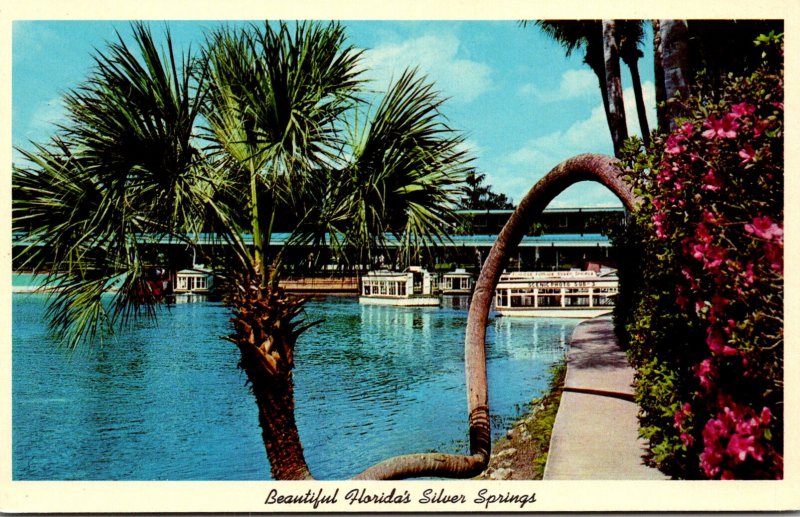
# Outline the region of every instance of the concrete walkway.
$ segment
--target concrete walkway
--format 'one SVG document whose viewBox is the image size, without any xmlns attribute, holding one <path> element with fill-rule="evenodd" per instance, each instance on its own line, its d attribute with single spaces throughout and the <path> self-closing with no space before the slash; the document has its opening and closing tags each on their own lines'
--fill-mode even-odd
<svg viewBox="0 0 800 517">
<path fill-rule="evenodd" d="M 548 458 L 544 473 L 544 480 L 655 480 L 668 478 L 658 471 L 643 464 L 642 455 L 645 450 L 645 442 L 638 437 L 637 405 L 633 401 L 633 371 L 615 338 L 610 318 L 599 318 L 581 323 L 573 333 L 569 347 L 565 386 L 552 433 Z"/>
</svg>

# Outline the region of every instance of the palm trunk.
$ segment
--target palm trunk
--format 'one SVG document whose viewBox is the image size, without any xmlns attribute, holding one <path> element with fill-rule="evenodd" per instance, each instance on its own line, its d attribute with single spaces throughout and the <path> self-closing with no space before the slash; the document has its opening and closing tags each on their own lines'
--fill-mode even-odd
<svg viewBox="0 0 800 517">
<path fill-rule="evenodd" d="M 689 51 L 687 22 L 683 20 L 661 20 L 659 30 L 661 38 L 661 60 L 664 76 L 664 92 L 666 100 L 666 116 L 668 120 L 669 130 L 673 130 L 677 126 L 676 119 L 684 113 L 683 100 L 689 96 Z"/>
<path fill-rule="evenodd" d="M 665 91 L 664 78 L 662 41 L 660 27 L 660 20 L 652 20 L 653 34 L 654 62 L 654 70 L 655 90 L 657 113 L 657 129 L 662 132 L 666 131 L 669 123 L 667 115 L 666 102 L 667 99 Z"/>
<path fill-rule="evenodd" d="M 260 287 L 258 282 L 245 281 L 239 284 L 245 288 L 233 296 L 235 334 L 229 338 L 238 346 L 241 354 L 240 367 L 247 373 L 259 411 L 259 422 L 262 428 L 262 437 L 274 479 L 294 480 L 312 479 L 305 459 L 294 416 L 294 404 L 292 370 L 294 346 L 299 332 L 295 319 L 302 306 L 302 300 L 289 299 L 283 291 L 273 286 Z"/>
<path fill-rule="evenodd" d="M 619 157 L 623 143 L 628 137 L 621 83 L 618 46 L 616 36 L 616 20 L 602 20 L 604 66 L 607 89 L 609 125 L 611 132 L 615 155 Z"/>
<path fill-rule="evenodd" d="M 608 88 L 606 76 L 603 51 L 601 43 L 601 38 L 588 39 L 586 54 L 584 61 L 593 71 L 597 77 L 607 123 L 613 146 L 614 138 L 613 121 L 610 113 L 609 102 Z M 602 31 L 599 25 L 597 30 Z"/>
<path fill-rule="evenodd" d="M 469 419 L 470 455 L 420 454 L 391 458 L 359 474 L 355 479 L 399 479 L 415 476 L 472 477 L 484 469 L 488 462 L 491 444 L 486 367 L 485 338 L 489 311 L 500 275 L 515 252 L 526 230 L 535 222 L 552 199 L 576 182 L 590 180 L 599 182 L 611 190 L 629 210 L 636 210 L 640 201 L 624 178 L 625 174 L 617 160 L 604 155 L 582 154 L 567 160 L 553 169 L 533 187 L 523 199 L 499 235 L 484 263 L 471 300 L 465 340 L 465 362 Z"/>
<path fill-rule="evenodd" d="M 643 141 L 646 147 L 649 146 L 650 140 L 650 133 L 646 109 L 643 98 L 643 94 L 640 75 L 638 68 L 638 59 L 635 58 L 630 60 L 627 64 L 629 68 L 631 75 L 637 110 L 637 114 L 639 121 L 640 129 Z"/>
</svg>

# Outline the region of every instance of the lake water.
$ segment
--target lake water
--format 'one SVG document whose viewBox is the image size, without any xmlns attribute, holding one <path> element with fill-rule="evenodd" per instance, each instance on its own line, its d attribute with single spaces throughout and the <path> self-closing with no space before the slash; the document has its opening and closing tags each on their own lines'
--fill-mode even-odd
<svg viewBox="0 0 800 517">
<path fill-rule="evenodd" d="M 269 468 L 260 436 L 255 403 L 245 384 L 245 374 L 237 369 L 238 351 L 233 344 L 218 338 L 228 333 L 229 312 L 217 302 L 182 303 L 160 313 L 157 324 L 140 320 L 102 345 L 69 353 L 50 340 L 43 319 L 45 294 L 13 294 L 12 473 L 15 480 L 268 480 Z M 467 312 L 455 309 L 360 306 L 355 298 L 328 298 L 308 303 L 307 318 L 326 320 L 300 337 L 297 348 L 295 376 L 298 425 L 311 471 L 319 479 L 344 479 L 391 455 L 432 451 L 466 454 L 468 446 L 463 346 Z M 494 318 L 488 330 L 488 370 L 494 440 L 502 434 L 532 399 L 547 390 L 550 366 L 561 359 L 576 321 Z"/>
</svg>

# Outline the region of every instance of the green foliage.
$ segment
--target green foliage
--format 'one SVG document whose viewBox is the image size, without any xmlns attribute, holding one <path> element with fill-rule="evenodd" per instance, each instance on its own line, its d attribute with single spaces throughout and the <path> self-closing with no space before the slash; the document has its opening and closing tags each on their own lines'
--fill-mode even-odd
<svg viewBox="0 0 800 517">
<path fill-rule="evenodd" d="M 459 209 L 483 210 L 502 209 L 513 209 L 514 206 L 505 194 L 494 192 L 490 184 L 484 184 L 486 174 L 472 172 L 466 176 L 465 183 L 463 189 L 463 194 L 459 201 Z"/>
<path fill-rule="evenodd" d="M 641 430 L 650 443 L 651 460 L 666 473 L 681 478 L 782 478 L 783 443 L 783 73 L 774 56 L 782 52 L 782 37 L 773 35 L 762 40 L 768 47 L 763 66 L 750 75 L 727 80 L 719 90 L 702 81 L 694 88 L 695 94 L 685 100 L 688 115 L 670 135 L 657 136 L 646 153 L 637 153 L 633 144 L 626 159 L 636 191 L 645 202 L 623 233 L 613 236 L 620 255 L 620 293 L 615 313 L 618 334 L 636 368 L 636 398 L 641 407 Z"/>
</svg>

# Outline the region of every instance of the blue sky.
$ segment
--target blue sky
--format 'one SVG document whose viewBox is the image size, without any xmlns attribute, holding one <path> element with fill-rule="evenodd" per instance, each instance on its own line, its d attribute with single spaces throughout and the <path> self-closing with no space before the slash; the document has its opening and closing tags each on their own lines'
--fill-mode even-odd
<svg viewBox="0 0 800 517">
<path fill-rule="evenodd" d="M 366 50 L 364 60 L 368 76 L 375 80 L 371 87 L 381 90 L 407 66 L 417 66 L 435 81 L 437 89 L 448 99 L 443 110 L 452 126 L 464 132 L 478 168 L 497 192 L 505 193 L 516 202 L 545 173 L 564 159 L 583 152 L 613 153 L 596 78 L 583 62 L 581 52 L 565 58 L 563 50 L 533 27 L 522 28 L 512 21 L 344 21 L 351 43 Z M 13 23 L 12 46 L 12 138 L 14 146 L 27 147 L 30 140 L 43 141 L 64 116 L 60 98 L 64 92 L 77 86 L 89 74 L 95 49 L 103 49 L 107 41 L 116 40 L 115 29 L 126 38 L 130 32 L 127 21 L 17 21 Z M 619 202 L 605 188 L 593 183 L 581 183 L 567 190 L 551 206 L 619 206 Z M 205 21 L 150 22 L 157 34 L 167 23 L 178 47 L 198 47 L 203 40 L 203 31 L 221 22 Z M 655 121 L 651 42 L 648 34 L 640 67 L 651 128 Z M 639 134 L 629 74 L 624 64 L 622 69 L 629 133 Z"/>
</svg>

